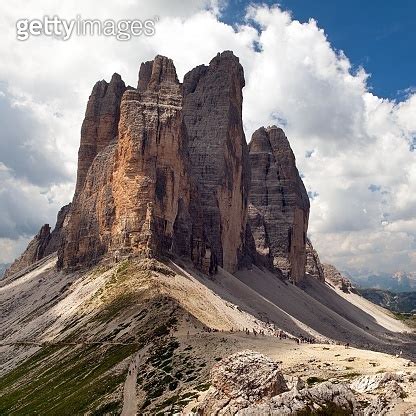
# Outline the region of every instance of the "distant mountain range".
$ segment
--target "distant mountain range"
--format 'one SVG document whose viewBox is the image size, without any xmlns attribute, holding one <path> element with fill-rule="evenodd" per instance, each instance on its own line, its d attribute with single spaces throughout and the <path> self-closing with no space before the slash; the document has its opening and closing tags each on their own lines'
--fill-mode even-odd
<svg viewBox="0 0 416 416">
<path fill-rule="evenodd" d="M 397 272 L 393 274 L 384 273 L 364 275 L 360 276 L 352 276 L 347 274 L 348 278 L 358 287 L 364 289 L 372 288 L 376 289 L 385 290 L 396 293 L 416 291 L 416 272 L 409 273 Z"/>
<path fill-rule="evenodd" d="M 366 289 L 359 289 L 359 293 L 364 297 L 374 303 L 381 306 L 386 308 L 394 312 L 407 313 L 416 313 L 416 291 L 408 292 L 394 293 L 390 291 L 370 288 Z"/>
</svg>

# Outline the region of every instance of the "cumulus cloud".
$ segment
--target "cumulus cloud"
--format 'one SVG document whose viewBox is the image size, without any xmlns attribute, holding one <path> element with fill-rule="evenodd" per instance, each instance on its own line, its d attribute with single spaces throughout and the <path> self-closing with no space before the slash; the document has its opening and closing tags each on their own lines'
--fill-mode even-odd
<svg viewBox="0 0 416 416">
<path fill-rule="evenodd" d="M 62 182 L 69 179 L 70 175 L 66 170 L 56 145 L 50 123 L 46 122 L 42 123 L 38 116 L 34 114 L 29 106 L 22 103 L 15 104 L 10 101 L 4 92 L 0 99 L 0 125 L 2 126 L 0 134 L 0 161 L 18 178 L 23 178 L 41 186 L 46 186 Z"/>
<path fill-rule="evenodd" d="M 402 102 L 391 101 L 372 94 L 367 85 L 369 75 L 361 68 L 354 70 L 348 58 L 327 40 L 324 30 L 313 19 L 303 24 L 278 7 L 252 6 L 248 8 L 245 21 L 233 27 L 221 22 L 221 2 L 195 1 L 156 1 L 106 2 L 106 8 L 94 1 L 61 3 L 43 0 L 29 5 L 19 1 L 1 5 L 0 22 L 4 39 L 0 46 L 2 58 L 0 65 L 0 117 L 20 124 L 18 129 L 10 129 L 6 139 L 1 138 L 1 161 L 7 170 L 0 179 L 4 197 L 0 204 L 9 213 L 0 222 L 0 242 L 3 246 L 35 232 L 42 222 L 53 222 L 59 203 L 70 201 L 75 171 L 80 127 L 90 89 L 97 79 L 109 79 L 113 72 L 119 72 L 128 84 L 136 86 L 139 63 L 161 53 L 174 59 L 180 79 L 192 67 L 209 61 L 219 50 L 232 49 L 244 65 L 246 81 L 243 114 L 247 140 L 260 125 L 280 124 L 290 140 L 311 199 L 310 234 L 323 260 L 335 263 L 340 269 L 381 271 L 410 270 L 415 268 L 416 204 L 416 169 L 414 148 L 416 139 L 416 93 L 410 89 Z M 43 37 L 17 42 L 14 24 L 21 17 L 40 17 L 45 14 L 71 18 L 79 14 L 85 17 L 122 19 L 159 17 L 154 37 L 133 39 L 127 42 L 97 37 L 75 37 L 65 42 Z M 14 209 L 19 203 L 28 204 L 29 199 L 37 207 L 36 212 Z M 12 199 L 13 205 L 4 204 Z"/>
</svg>

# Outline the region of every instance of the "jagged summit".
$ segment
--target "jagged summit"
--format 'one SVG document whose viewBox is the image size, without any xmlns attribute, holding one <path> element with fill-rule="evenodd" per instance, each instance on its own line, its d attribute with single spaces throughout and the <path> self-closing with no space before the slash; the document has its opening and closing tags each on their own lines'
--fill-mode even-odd
<svg viewBox="0 0 416 416">
<path fill-rule="evenodd" d="M 51 233 L 51 228 L 49 224 L 44 224 L 40 230 L 30 242 L 28 246 L 21 256 L 14 261 L 4 273 L 4 277 L 6 278 L 15 274 L 23 271 L 30 266 L 40 260 L 50 255 L 58 250 L 62 244 L 64 236 L 64 229 L 66 224 L 67 216 L 70 210 L 71 204 L 69 204 L 60 209 L 58 214 L 56 224 L 54 229 Z"/>
<path fill-rule="evenodd" d="M 154 60 L 145 62 L 140 65 L 139 76 L 137 90 L 140 91 L 155 89 L 162 84 L 179 84 L 178 78 L 176 73 L 176 69 L 172 60 L 172 59 L 159 55 L 157 55 Z"/>
<path fill-rule="evenodd" d="M 243 247 L 245 231 L 249 181 L 248 153 L 242 126 L 242 88 L 244 84 L 243 70 L 237 58 L 229 51 L 215 57 L 202 72 L 199 67 L 185 76 L 184 87 L 179 83 L 172 60 L 159 55 L 140 66 L 138 89 L 124 89 L 124 95 L 115 94 L 123 89 L 109 86 L 105 92 L 100 94 L 95 86 L 91 96 L 84 125 L 91 127 L 91 132 L 82 127 L 79 170 L 80 183 L 73 203 L 67 229 L 66 239 L 59 253 L 59 265 L 64 268 L 93 264 L 105 256 L 117 258 L 132 255 L 150 257 L 168 253 L 189 258 L 200 269 L 207 273 L 215 273 L 219 265 L 230 271 L 236 270 Z M 107 128 L 101 138 L 99 131 L 104 119 Z M 111 140 L 109 133 L 117 131 L 116 140 Z"/>
<path fill-rule="evenodd" d="M 283 130 L 275 126 L 262 127 L 255 132 L 248 147 L 244 134 L 242 116 L 244 72 L 238 58 L 229 50 L 216 55 L 209 64 L 198 66 L 185 75 L 183 85 L 179 82 L 173 60 L 160 55 L 141 64 L 137 88 L 127 87 L 119 74 L 114 74 L 109 83 L 103 80 L 96 83 L 90 96 L 81 130 L 76 189 L 71 207 L 66 210 L 65 217 L 57 229 L 60 239 L 53 247 L 58 250 L 58 266 L 65 269 L 93 265 L 102 259 L 119 260 L 129 256 L 152 257 L 170 255 L 188 258 L 199 270 L 209 274 L 216 273 L 219 266 L 232 273 L 241 267 L 253 264 L 264 265 L 298 282 L 304 278 L 306 261 L 306 236 L 310 202 L 296 167 L 295 158 Z M 35 261 L 40 258 L 31 254 L 29 258 Z"/>
<path fill-rule="evenodd" d="M 87 173 L 95 157 L 111 142 L 117 137 L 118 131 L 118 125 L 120 114 L 120 106 L 121 98 L 126 88 L 125 84 L 118 73 L 114 73 L 109 84 L 104 80 L 98 81 L 94 86 L 88 102 L 84 120 L 81 129 L 81 138 L 78 156 L 78 161 L 77 180 L 75 193 L 75 197 L 82 191 Z"/>
<path fill-rule="evenodd" d="M 212 261 L 230 271 L 235 271 L 242 256 L 247 214 L 248 193 L 250 184 L 250 170 L 247 146 L 243 129 L 242 116 L 242 89 L 245 83 L 243 70 L 238 58 L 229 51 L 225 51 L 212 59 L 208 67 L 198 67 L 186 74 L 184 80 L 184 99 L 183 116 L 189 142 L 190 174 L 198 189 L 198 194 L 192 199 L 201 205 L 202 209 L 203 232 L 210 248 Z"/>
</svg>

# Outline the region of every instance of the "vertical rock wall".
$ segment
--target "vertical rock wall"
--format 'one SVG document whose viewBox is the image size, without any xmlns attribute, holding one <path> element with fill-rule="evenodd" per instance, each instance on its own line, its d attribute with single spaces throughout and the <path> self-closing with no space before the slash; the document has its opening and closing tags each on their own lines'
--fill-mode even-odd
<svg viewBox="0 0 416 416">
<path fill-rule="evenodd" d="M 248 154 L 242 123 L 242 90 L 245 81 L 242 66 L 232 52 L 226 51 L 213 58 L 208 67 L 200 66 L 189 72 L 184 79 L 184 104 L 183 113 L 189 141 L 190 173 L 198 188 L 198 200 L 202 209 L 204 233 L 211 251 L 212 261 L 230 271 L 236 271 L 244 244 L 250 174 Z"/>
<path fill-rule="evenodd" d="M 80 146 L 78 156 L 78 162 L 77 179 L 75 195 L 78 195 L 84 184 L 87 173 L 94 159 L 106 146 L 117 138 L 121 98 L 126 88 L 119 74 L 114 73 L 109 84 L 103 80 L 96 83 L 89 98 L 84 120 L 82 124 Z"/>
<path fill-rule="evenodd" d="M 262 127 L 253 134 L 249 147 L 251 170 L 251 183 L 249 213 L 249 222 L 256 245 L 257 253 L 271 264 L 296 282 L 301 281 L 305 276 L 306 253 L 306 239 L 309 211 L 309 199 L 302 181 L 296 167 L 295 158 L 284 132 L 279 128 L 273 126 L 266 128 Z"/>
</svg>

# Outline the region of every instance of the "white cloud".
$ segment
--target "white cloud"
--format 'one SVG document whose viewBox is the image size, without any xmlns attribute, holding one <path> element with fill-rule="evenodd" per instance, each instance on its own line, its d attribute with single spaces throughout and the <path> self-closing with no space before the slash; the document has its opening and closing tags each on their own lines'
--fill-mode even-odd
<svg viewBox="0 0 416 416">
<path fill-rule="evenodd" d="M 261 125 L 282 124 L 290 140 L 307 188 L 315 196 L 311 204 L 310 232 L 315 245 L 324 260 L 333 262 L 342 269 L 366 269 L 378 271 L 415 270 L 416 163 L 414 153 L 408 150 L 416 138 L 416 93 L 410 90 L 405 102 L 397 103 L 376 96 L 367 89 L 368 75 L 363 68 L 354 72 L 348 58 L 329 43 L 322 28 L 313 20 L 302 24 L 278 8 L 252 7 L 248 10 L 246 23 L 234 28 L 219 21 L 218 1 L 213 9 L 207 10 L 208 1 L 152 1 L 106 2 L 105 7 L 96 1 L 56 2 L 44 0 L 29 4 L 20 1 L 0 5 L 0 25 L 3 35 L 0 51 L 0 90 L 40 125 L 45 127 L 45 137 L 36 137 L 35 143 L 60 160 L 61 173 L 72 177 L 45 190 L 56 202 L 52 206 L 69 201 L 72 190 L 81 122 L 90 90 L 97 79 L 109 79 L 113 72 L 119 72 L 128 84 L 136 86 L 139 63 L 161 53 L 174 59 L 180 78 L 195 65 L 208 62 L 219 51 L 230 48 L 239 57 L 245 69 L 246 80 L 243 115 L 247 138 Z M 160 17 L 154 37 L 121 42 L 106 38 L 73 38 L 66 42 L 42 37 L 22 42 L 16 41 L 14 23 L 20 17 L 40 17 L 45 14 L 71 18 L 79 14 L 85 17 L 118 19 Z M 53 222 L 55 214 L 41 201 L 48 200 L 39 184 L 31 183 L 28 178 L 24 192 L 15 198 L 27 204 L 29 195 L 38 207 L 37 214 L 29 217 L 40 226 L 43 220 Z M 16 179 L 16 175 L 2 182 L 3 189 L 10 187 L 9 192 L 22 184 L 9 182 Z M 19 230 L 17 222 L 29 214 L 22 212 L 14 227 Z M 10 169 L 10 159 L 4 160 L 0 157 L 0 161 Z M 381 187 L 373 192 L 370 185 Z"/>
</svg>

